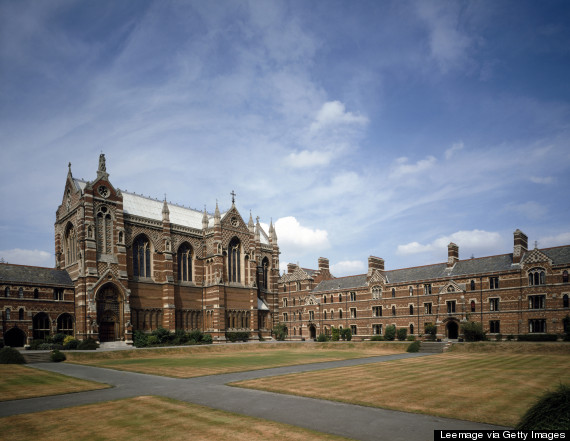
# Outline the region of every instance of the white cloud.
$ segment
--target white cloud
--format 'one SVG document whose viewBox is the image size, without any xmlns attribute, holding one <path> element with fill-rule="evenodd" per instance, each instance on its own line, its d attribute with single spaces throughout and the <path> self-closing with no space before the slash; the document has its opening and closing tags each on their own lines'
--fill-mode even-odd
<svg viewBox="0 0 570 441">
<path fill-rule="evenodd" d="M 436 158 L 432 156 L 428 156 L 427 158 L 420 160 L 414 164 L 410 164 L 407 157 L 401 157 L 396 160 L 391 172 L 390 175 L 393 178 L 398 178 L 403 176 L 417 173 L 426 171 L 432 168 L 437 162 Z"/>
<path fill-rule="evenodd" d="M 280 249 L 284 255 L 301 255 L 310 252 L 315 252 L 326 249 L 330 247 L 327 230 L 314 229 L 301 225 L 295 217 L 291 216 L 280 218 L 275 222 L 275 227 Z"/>
<path fill-rule="evenodd" d="M 311 125 L 310 129 L 312 133 L 331 126 L 346 125 L 365 125 L 369 119 L 361 115 L 356 115 L 350 112 L 345 112 L 345 105 L 339 101 L 331 101 L 323 104 L 323 105 L 317 114 L 316 119 Z"/>
<path fill-rule="evenodd" d="M 285 164 L 290 166 L 299 168 L 319 166 L 324 166 L 328 165 L 334 156 L 331 152 L 313 151 L 304 150 L 299 152 L 294 152 L 288 155 L 285 159 Z"/>
<path fill-rule="evenodd" d="M 417 242 L 412 242 L 402 245 L 398 245 L 396 253 L 399 255 L 408 255 L 429 252 L 444 250 L 450 242 L 456 243 L 461 248 L 463 247 L 469 250 L 482 250 L 492 248 L 499 246 L 502 242 L 501 236 L 495 232 L 490 232 L 474 229 L 476 230 L 466 231 L 464 230 L 456 232 L 448 236 L 443 236 L 436 239 L 430 243 L 423 245 Z"/>
<path fill-rule="evenodd" d="M 448 160 L 455 154 L 455 152 L 462 150 L 464 147 L 464 143 L 462 142 L 457 142 L 459 143 L 454 143 L 450 148 L 445 151 L 445 159 Z"/>
<path fill-rule="evenodd" d="M 366 272 L 367 266 L 365 262 L 358 260 L 347 260 L 345 261 L 341 261 L 331 265 L 330 268 L 331 273 L 336 277 L 339 277 L 347 275 L 361 274 Z"/>
<path fill-rule="evenodd" d="M 15 248 L 16 249 L 4 250 L 0 250 L 0 258 L 4 259 L 5 262 L 13 264 L 47 267 L 54 267 L 54 256 L 50 253 L 45 251 L 34 249 L 36 250 L 30 250 Z"/>
<path fill-rule="evenodd" d="M 534 176 L 530 177 L 531 182 L 538 184 L 551 184 L 553 181 L 553 177 L 549 176 L 545 177 L 539 177 Z"/>
<path fill-rule="evenodd" d="M 570 232 L 566 232 L 553 236 L 549 236 L 543 237 L 538 239 L 538 245 L 540 248 L 567 245 L 570 243 Z"/>
</svg>

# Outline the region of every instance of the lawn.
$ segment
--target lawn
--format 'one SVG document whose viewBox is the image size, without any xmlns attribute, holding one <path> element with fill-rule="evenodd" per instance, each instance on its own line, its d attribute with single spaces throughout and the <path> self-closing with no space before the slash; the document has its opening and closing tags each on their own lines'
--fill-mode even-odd
<svg viewBox="0 0 570 441">
<path fill-rule="evenodd" d="M 104 384 L 82 380 L 58 374 L 19 365 L 11 364 L 13 365 L 0 365 L 0 401 L 4 401 L 76 392 L 107 388 L 110 386 Z"/>
<path fill-rule="evenodd" d="M 317 440 L 341 440 L 346 439 L 279 423 L 230 413 L 160 397 L 141 396 L 136 398 L 113 401 L 59 410 L 1 418 L 3 439 L 34 440 L 122 440 L 131 439 L 139 441 L 174 440 L 240 440 L 245 439 L 249 441 L 282 440 L 304 441 Z"/>
<path fill-rule="evenodd" d="M 375 407 L 422 413 L 507 426 L 514 426 L 523 414 L 547 389 L 554 388 L 561 382 L 568 382 L 568 369 L 570 358 L 569 354 L 532 353 L 528 354 L 512 353 L 504 350 L 499 353 L 452 352 L 438 355 L 320 371 L 239 382 L 233 385 L 287 394 L 299 395 Z"/>
<path fill-rule="evenodd" d="M 404 352 L 409 344 L 403 343 L 308 343 L 304 344 L 248 344 L 200 346 L 196 347 L 92 353 L 77 353 L 69 352 L 67 355 L 70 362 L 150 374 L 184 378 L 293 365 L 394 354 Z"/>
</svg>

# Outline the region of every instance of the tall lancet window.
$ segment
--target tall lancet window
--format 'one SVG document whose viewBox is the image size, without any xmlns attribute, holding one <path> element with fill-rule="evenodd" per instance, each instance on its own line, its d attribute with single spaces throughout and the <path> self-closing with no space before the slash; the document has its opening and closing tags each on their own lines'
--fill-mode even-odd
<svg viewBox="0 0 570 441">
<path fill-rule="evenodd" d="M 240 275 L 241 256 L 240 255 L 240 242 L 238 238 L 233 238 L 230 243 L 228 247 L 228 276 L 229 282 L 241 282 Z"/>
<path fill-rule="evenodd" d="M 189 244 L 185 243 L 180 246 L 177 253 L 178 267 L 178 281 L 192 281 L 192 249 Z"/>
<path fill-rule="evenodd" d="M 269 265 L 269 261 L 266 256 L 262 261 L 262 282 L 261 280 L 262 285 L 262 289 L 268 290 L 268 279 Z"/>
<path fill-rule="evenodd" d="M 112 254 L 112 218 L 109 209 L 105 206 L 101 206 L 97 214 L 97 237 L 98 247 L 99 253 L 104 254 Z"/>
<path fill-rule="evenodd" d="M 65 262 L 66 265 L 69 265 L 77 260 L 77 239 L 76 235 L 75 230 L 72 224 L 69 224 L 66 229 L 64 240 L 64 244 Z"/>
<path fill-rule="evenodd" d="M 151 277 L 151 259 L 150 244 L 147 238 L 143 234 L 134 241 L 133 246 L 133 273 L 135 277 Z"/>
</svg>

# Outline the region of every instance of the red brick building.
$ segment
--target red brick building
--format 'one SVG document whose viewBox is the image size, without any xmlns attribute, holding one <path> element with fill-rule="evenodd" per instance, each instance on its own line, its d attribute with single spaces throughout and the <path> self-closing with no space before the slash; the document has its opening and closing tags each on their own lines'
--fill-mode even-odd
<svg viewBox="0 0 570 441">
<path fill-rule="evenodd" d="M 408 335 L 423 336 L 427 324 L 437 325 L 438 338 L 461 338 L 461 323 L 473 321 L 482 323 L 484 331 L 492 336 L 497 334 L 510 335 L 533 333 L 548 333 L 561 334 L 565 331 L 563 318 L 570 314 L 569 302 L 570 288 L 568 273 L 570 269 L 570 246 L 528 250 L 528 237 L 518 229 L 514 233 L 513 253 L 495 256 L 460 260 L 458 245 L 449 243 L 447 262 L 417 267 L 385 271 L 383 258 L 369 257 L 367 274 L 335 278 L 328 273 L 328 259 L 320 258 L 318 271 L 299 268 L 295 265 L 289 265 L 288 270 L 279 280 L 279 321 L 287 325 L 289 339 L 313 338 L 321 333 L 330 334 L 332 327 L 352 329 L 353 339 L 368 339 L 377 334 L 383 335 L 388 324 L 407 329 Z"/>
<path fill-rule="evenodd" d="M 94 337 L 104 341 L 124 340 L 130 343 L 134 330 L 150 331 L 160 327 L 173 331 L 200 329 L 213 335 L 215 341 L 224 341 L 226 331 L 249 331 L 254 336 L 270 336 L 276 307 L 279 252 L 276 233 L 271 223 L 267 234 L 258 221 L 254 223 L 251 212 L 247 224 L 236 208 L 233 193 L 231 209 L 221 214 L 217 204 L 214 214 L 199 211 L 119 190 L 113 186 L 106 170 L 105 156 L 101 154 L 96 178 L 89 182 L 75 179 L 69 169 L 65 185 L 62 203 L 57 209 L 55 227 L 56 267 L 69 273 L 75 288 L 75 331 L 78 338 Z"/>
</svg>

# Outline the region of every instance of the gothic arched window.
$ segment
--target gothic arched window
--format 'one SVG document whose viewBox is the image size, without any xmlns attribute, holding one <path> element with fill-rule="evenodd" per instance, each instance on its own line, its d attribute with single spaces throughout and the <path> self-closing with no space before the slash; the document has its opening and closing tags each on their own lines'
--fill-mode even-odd
<svg viewBox="0 0 570 441">
<path fill-rule="evenodd" d="M 19 315 L 18 319 L 19 321 L 23 321 L 24 319 L 24 314 L 25 312 L 23 308 L 20 308 L 19 311 Z"/>
<path fill-rule="evenodd" d="M 112 219 L 111 214 L 107 206 L 101 206 L 98 211 L 96 219 L 97 223 L 97 236 L 98 252 L 102 254 L 112 254 Z"/>
<path fill-rule="evenodd" d="M 569 279 L 569 275 L 567 270 L 564 270 L 562 276 L 562 282 L 564 283 L 568 283 Z"/>
<path fill-rule="evenodd" d="M 151 255 L 150 244 L 147 238 L 143 234 L 135 239 L 133 246 L 133 273 L 135 277 L 151 277 Z"/>
<path fill-rule="evenodd" d="M 178 281 L 192 281 L 192 248 L 188 243 L 184 243 L 179 247 L 177 255 L 178 265 Z"/>
<path fill-rule="evenodd" d="M 241 262 L 240 243 L 239 239 L 234 237 L 229 244 L 228 249 L 228 278 L 229 282 L 235 282 L 240 283 Z"/>
<path fill-rule="evenodd" d="M 33 321 L 33 339 L 44 339 L 50 335 L 50 320 L 48 316 L 45 312 L 40 312 L 34 316 Z"/>
<path fill-rule="evenodd" d="M 64 241 L 64 246 L 65 264 L 69 265 L 73 263 L 77 260 L 77 238 L 75 230 L 72 224 L 68 224 L 65 234 Z"/>
<path fill-rule="evenodd" d="M 66 335 L 73 335 L 73 319 L 71 315 L 67 313 L 63 313 L 65 314 L 60 315 L 57 320 L 57 331 L 58 333 L 62 333 Z"/>
<path fill-rule="evenodd" d="M 474 291 L 475 289 L 475 282 L 476 281 L 472 280 L 470 282 L 470 287 L 471 291 Z"/>
<path fill-rule="evenodd" d="M 569 306 L 569 298 L 568 294 L 564 294 L 563 297 L 563 306 L 564 308 L 568 308 Z"/>
<path fill-rule="evenodd" d="M 540 268 L 535 268 L 531 270 L 530 270 L 528 274 L 529 278 L 529 285 L 542 285 L 546 283 L 545 277 L 545 273 L 544 269 Z"/>
<path fill-rule="evenodd" d="M 262 289 L 268 290 L 268 283 L 269 261 L 266 256 L 262 261 L 262 277 L 261 279 Z"/>
</svg>

